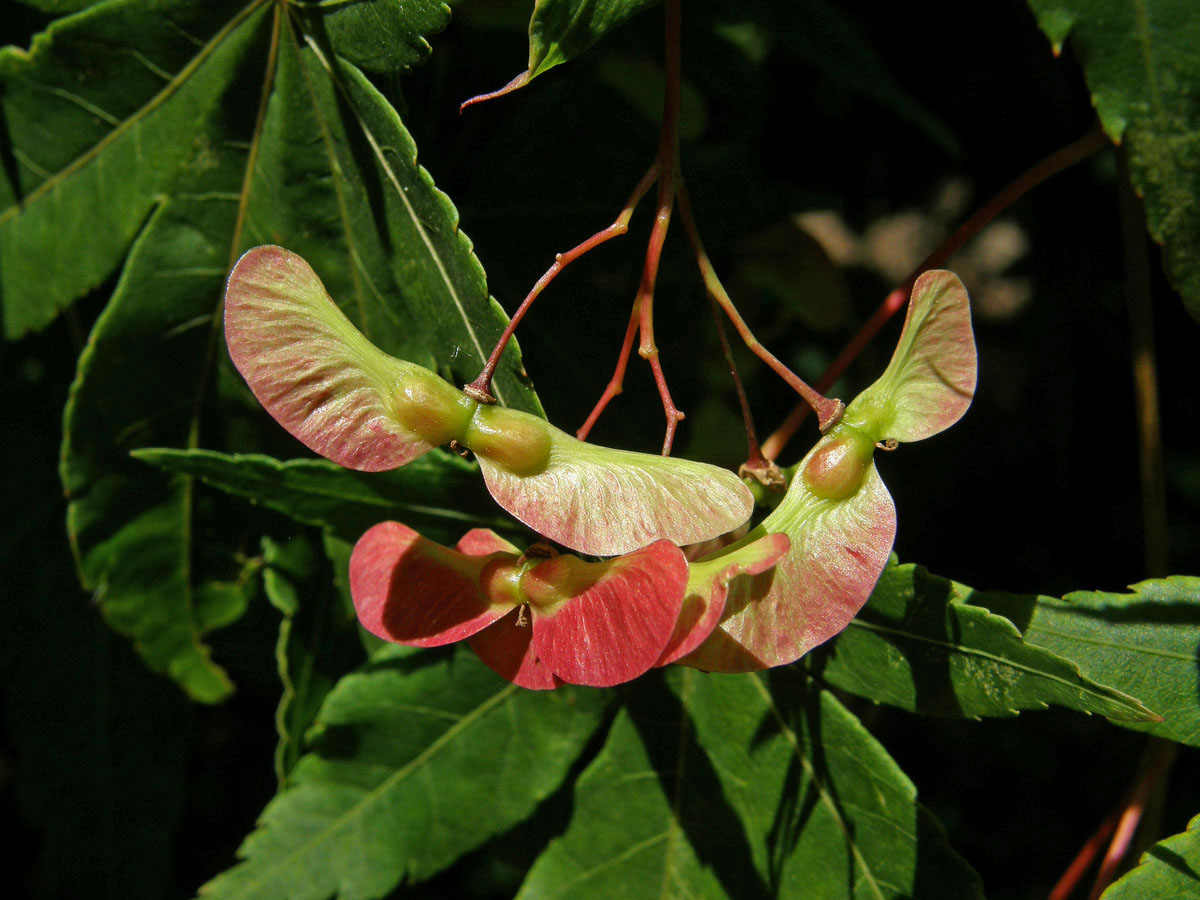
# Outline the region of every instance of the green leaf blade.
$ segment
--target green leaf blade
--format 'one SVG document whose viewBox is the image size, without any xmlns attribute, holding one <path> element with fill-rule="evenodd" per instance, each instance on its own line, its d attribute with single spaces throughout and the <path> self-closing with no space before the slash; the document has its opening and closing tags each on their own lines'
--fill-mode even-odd
<svg viewBox="0 0 1200 900">
<path fill-rule="evenodd" d="M 1200 212 L 1194 200 L 1200 193 L 1200 171 L 1195 162 L 1200 155 L 1200 66 L 1194 50 L 1200 43 L 1200 21 L 1190 0 L 1142 0 L 1136 4 L 1110 0 L 1028 0 L 1039 22 L 1057 50 L 1066 39 L 1083 69 L 1098 114 L 1109 137 L 1126 148 L 1134 187 L 1144 197 L 1149 234 L 1163 246 L 1167 270 L 1191 314 L 1200 320 L 1200 265 L 1194 249 L 1200 245 Z"/>
<path fill-rule="evenodd" d="M 707 676 L 683 668 L 668 672 L 669 692 L 659 688 L 652 699 L 643 694 L 616 721 L 604 748 L 576 783 L 575 814 L 564 835 L 551 844 L 534 865 L 518 897 L 522 900 L 546 897 L 597 898 L 652 895 L 666 898 L 789 897 L 963 899 L 981 897 L 978 878 L 947 845 L 943 831 L 915 801 L 914 787 L 854 717 L 829 694 L 816 691 L 804 678 L 745 676 Z"/>
<path fill-rule="evenodd" d="M 623 24 L 638 13 L 658 4 L 661 0 L 537 0 L 529 26 L 530 50 L 527 72 L 531 79 L 583 53 L 612 30 Z"/>
<path fill-rule="evenodd" d="M 55 23 L 37 39 L 29 55 L 15 48 L 0 49 L 0 104 L 18 164 L 16 183 L 0 179 L 0 294 L 6 335 L 11 339 L 46 326 L 60 311 L 111 274 L 157 203 L 181 181 L 215 166 L 225 150 L 217 132 L 222 128 L 220 99 L 234 86 L 244 59 L 259 32 L 265 3 L 223 4 L 174 3 L 169 15 L 141 9 L 137 3 L 108 4 Z"/>
<path fill-rule="evenodd" d="M 1138 697 L 1163 718 L 1161 722 L 1113 721 L 1163 738 L 1200 747 L 1200 577 L 1174 576 L 1135 584 L 1129 594 L 1078 591 L 1063 598 L 1028 597 L 992 592 L 971 594 L 968 601 L 1003 614 L 1017 625 L 1028 643 L 1063 656 L 1078 665 L 1084 675 Z"/>
<path fill-rule="evenodd" d="M 836 687 L 920 714 L 970 718 L 1015 716 L 1020 710 L 1043 709 L 1050 703 L 1124 722 L 1150 722 L 1158 717 L 1140 701 L 1113 687 L 1108 679 L 1093 680 L 1081 671 L 1076 658 L 1067 659 L 1025 640 L 1011 622 L 974 604 L 980 595 L 910 564 L 887 568 L 861 615 L 812 663 L 813 670 Z"/>
<path fill-rule="evenodd" d="M 135 451 L 133 457 L 172 472 L 197 478 L 218 489 L 275 510 L 303 524 L 319 526 L 349 540 L 355 540 L 369 527 L 388 518 L 400 519 L 441 542 L 454 543 L 466 531 L 484 521 L 488 527 L 514 531 L 512 521 L 496 515 L 481 489 L 476 467 L 447 452 L 435 450 L 403 468 L 385 473 L 356 473 L 323 460 L 280 460 L 257 454 L 225 454 L 214 451 L 149 448 Z"/>
<path fill-rule="evenodd" d="M 1200 816 L 1196 816 L 1189 824 L 1186 832 L 1172 836 L 1153 845 L 1142 857 L 1138 865 L 1109 887 L 1101 896 L 1101 900 L 1141 900 L 1146 897 L 1161 900 L 1183 900 L 1200 897 Z"/>
<path fill-rule="evenodd" d="M 467 651 L 448 658 L 387 647 L 362 670 L 343 679 L 326 700 L 318 720 L 317 752 L 302 758 L 292 773 L 292 787 L 273 800 L 239 853 L 246 861 L 205 885 L 202 895 L 222 900 L 285 897 L 307 900 L 330 897 L 365 898 L 386 895 L 404 876 L 421 881 L 499 832 L 524 819 L 558 784 L 602 718 L 607 701 L 604 693 L 567 688 L 545 693 L 522 691 L 498 679 Z"/>
</svg>

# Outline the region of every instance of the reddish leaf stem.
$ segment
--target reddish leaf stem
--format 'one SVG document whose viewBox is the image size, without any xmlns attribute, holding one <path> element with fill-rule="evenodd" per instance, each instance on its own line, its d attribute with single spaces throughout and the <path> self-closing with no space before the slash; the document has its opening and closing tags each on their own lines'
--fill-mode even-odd
<svg viewBox="0 0 1200 900">
<path fill-rule="evenodd" d="M 681 72 L 681 0 L 665 0 L 665 58 L 666 78 L 662 124 L 655 166 L 658 172 L 658 199 L 656 216 L 648 242 L 643 270 L 630 321 L 614 373 L 600 399 L 577 434 L 580 439 L 585 438 L 611 399 L 621 392 L 635 325 L 640 329 L 639 355 L 650 364 L 663 406 L 667 422 L 662 453 L 669 456 L 678 422 L 686 416 L 673 402 L 662 367 L 654 337 L 653 314 L 654 291 L 663 248 L 679 188 L 679 123 Z"/>
<path fill-rule="evenodd" d="M 1048 895 L 1047 900 L 1068 900 L 1085 873 L 1115 830 L 1128 799 L 1127 794 L 1101 823 L 1097 829 L 1088 839 Z"/>
<path fill-rule="evenodd" d="M 747 469 L 766 469 L 769 464 L 762 454 L 747 395 L 737 369 L 720 311 L 714 297 L 709 291 L 708 298 L 722 353 L 733 381 L 747 437 L 747 459 L 745 465 Z"/>
<path fill-rule="evenodd" d="M 640 309 L 635 302 L 627 327 L 615 369 L 599 400 L 581 427 L 577 430 L 576 435 L 579 440 L 585 440 L 601 414 L 611 400 L 623 391 L 623 380 L 629 357 L 631 353 L 634 339 L 640 319 Z"/>
<path fill-rule="evenodd" d="M 659 167 L 656 161 L 646 172 L 614 222 L 568 251 L 556 255 L 555 261 L 537 282 L 515 312 L 492 351 L 481 373 L 471 384 L 464 386 L 464 391 L 482 402 L 496 402 L 490 391 L 491 382 L 501 357 L 516 329 L 536 298 L 566 266 L 601 244 L 628 232 L 628 225 L 636 206 L 658 178 Z"/>
<path fill-rule="evenodd" d="M 759 342 L 740 315 L 719 279 L 704 248 L 692 214 L 688 193 L 685 186 L 681 186 L 679 192 L 679 204 L 681 217 L 695 256 L 700 273 L 710 297 L 718 304 L 730 320 L 749 349 L 764 362 L 803 398 L 806 404 L 817 412 L 819 424 L 822 431 L 835 424 L 844 410 L 844 406 L 840 400 L 825 397 L 801 379 Z M 763 451 L 768 459 L 774 458 L 764 445 Z"/>
<path fill-rule="evenodd" d="M 1121 813 L 1106 854 L 1099 869 L 1089 900 L 1097 900 L 1113 880 L 1119 866 L 1129 850 L 1135 832 L 1148 802 L 1173 763 L 1178 747 L 1175 743 L 1152 737 L 1148 743 L 1127 803 Z"/>
<path fill-rule="evenodd" d="M 1109 143 L 1108 139 L 1098 122 L 1084 137 L 1049 155 L 1019 176 L 984 204 L 937 248 L 918 265 L 903 283 L 889 294 L 877 310 L 851 339 L 816 384 L 817 391 L 828 390 L 897 311 L 903 307 L 916 280 L 922 272 L 942 265 L 997 216 L 1012 205 L 1027 192 L 1047 179 L 1085 159 Z M 808 414 L 807 406 L 798 405 L 763 445 L 763 452 L 774 459 L 795 433 Z"/>
<path fill-rule="evenodd" d="M 528 84 L 532 77 L 531 73 L 527 70 L 522 72 L 501 88 L 474 96 L 461 103 L 459 111 L 461 115 L 466 108 L 473 105 L 495 99 L 517 90 Z"/>
</svg>

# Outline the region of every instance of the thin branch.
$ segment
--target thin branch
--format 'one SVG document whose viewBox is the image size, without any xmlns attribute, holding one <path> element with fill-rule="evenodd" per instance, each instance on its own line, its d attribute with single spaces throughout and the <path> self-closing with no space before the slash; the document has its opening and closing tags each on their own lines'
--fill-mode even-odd
<svg viewBox="0 0 1200 900">
<path fill-rule="evenodd" d="M 1089 900 L 1097 900 L 1113 880 L 1120 864 L 1127 854 L 1135 832 L 1151 796 L 1159 789 L 1176 756 L 1178 744 L 1158 738 L 1151 738 L 1148 742 L 1134 784 L 1116 827 L 1110 845 L 1097 875 Z"/>
<path fill-rule="evenodd" d="M 658 178 L 659 167 L 657 162 L 650 166 L 614 222 L 568 251 L 556 255 L 555 261 L 537 282 L 515 312 L 492 351 L 480 375 L 470 384 L 464 387 L 464 391 L 482 402 L 494 403 L 490 388 L 494 374 L 503 353 L 516 329 L 534 301 L 556 276 L 571 263 L 591 250 L 613 238 L 627 233 L 630 220 L 637 205 Z"/>
<path fill-rule="evenodd" d="M 917 278 L 925 271 L 942 265 L 1001 213 L 1010 207 L 1027 192 L 1052 176 L 1087 158 L 1110 142 L 1101 127 L 1097 124 L 1084 137 L 1049 155 L 1019 176 L 980 208 L 917 266 L 904 282 L 889 294 L 882 304 L 847 344 L 816 383 L 817 391 L 826 391 L 837 380 L 890 319 L 905 303 Z M 774 458 L 792 437 L 807 415 L 807 407 L 798 405 L 778 428 L 764 443 L 764 453 Z"/>
<path fill-rule="evenodd" d="M 703 280 L 710 296 L 726 314 L 749 349 L 764 362 L 804 399 L 806 404 L 817 412 L 820 429 L 824 431 L 838 420 L 845 408 L 840 400 L 825 397 L 812 388 L 761 344 L 743 320 L 723 286 L 704 248 L 695 223 L 686 186 L 681 185 L 679 193 L 680 214 Z M 773 459 L 774 455 L 764 445 L 763 452 L 768 459 Z"/>
<path fill-rule="evenodd" d="M 576 437 L 580 440 L 586 440 L 596 422 L 611 400 L 623 391 L 623 380 L 640 319 L 640 309 L 635 302 L 627 327 L 615 370 L 597 403 L 583 424 L 576 432 Z"/>
</svg>

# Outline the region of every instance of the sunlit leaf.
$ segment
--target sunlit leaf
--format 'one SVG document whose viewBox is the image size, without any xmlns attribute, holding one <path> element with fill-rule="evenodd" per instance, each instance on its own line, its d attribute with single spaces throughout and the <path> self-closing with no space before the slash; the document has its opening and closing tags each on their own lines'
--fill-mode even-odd
<svg viewBox="0 0 1200 900">
<path fill-rule="evenodd" d="M 1175 576 L 1135 584 L 1128 594 L 1077 592 L 1058 598 L 960 590 L 966 600 L 1008 617 L 1020 630 L 1026 641 L 1073 661 L 1087 677 L 1140 699 L 1163 719 L 1157 723 L 1119 721 L 1122 725 L 1194 746 L 1200 746 L 1200 577 Z"/>
<path fill-rule="evenodd" d="M 0 291 L 6 336 L 13 337 L 46 326 L 61 309 L 114 273 L 137 232 L 163 197 L 189 189 L 199 174 L 220 164 L 223 157 L 244 153 L 226 146 L 231 125 L 222 102 L 238 85 L 245 59 L 257 49 L 268 4 L 264 2 L 180 2 L 152 9 L 135 2 L 105 3 L 55 23 L 35 39 L 29 54 L 12 47 L 0 49 L 0 112 L 17 166 L 8 178 L 0 178 Z"/>
<path fill-rule="evenodd" d="M 1156 720 L 1156 716 L 1135 698 L 1085 677 L 1076 663 L 1022 640 L 1021 634 L 1011 622 L 971 603 L 977 595 L 916 565 L 887 567 L 865 608 L 833 642 L 809 660 L 810 670 L 837 688 L 921 714 L 971 718 L 1015 715 L 1022 709 L 1040 709 L 1053 704 L 1129 722 Z"/>
<path fill-rule="evenodd" d="M 420 881 L 524 818 L 557 787 L 601 719 L 607 699 L 603 693 L 570 687 L 547 693 L 525 691 L 499 679 L 468 652 L 441 658 L 400 648 L 386 648 L 362 670 L 343 679 L 326 700 L 319 717 L 314 752 L 302 758 L 292 772 L 291 785 L 265 808 L 259 826 L 238 852 L 245 861 L 208 883 L 201 892 L 214 900 L 287 897 L 293 900 L 321 900 L 334 896 L 366 898 L 387 895 L 404 877 Z"/>
<path fill-rule="evenodd" d="M 1144 853 L 1138 865 L 1109 887 L 1101 896 L 1102 900 L 1142 900 L 1146 898 L 1176 898 L 1180 899 L 1200 897 L 1200 816 L 1192 819 L 1186 832 L 1172 836 L 1155 844 Z"/>
<path fill-rule="evenodd" d="M 654 896 L 674 898 L 791 897 L 971 900 L 982 896 L 977 877 L 948 846 L 940 826 L 915 801 L 915 788 L 868 733 L 833 697 L 794 677 L 774 690 L 762 676 L 707 676 L 685 670 L 670 671 L 671 694 L 661 689 L 636 701 L 615 722 L 603 749 L 576 782 L 574 812 L 566 832 L 543 852 L 528 875 L 518 899 L 644 896 L 651 885 Z"/>
</svg>

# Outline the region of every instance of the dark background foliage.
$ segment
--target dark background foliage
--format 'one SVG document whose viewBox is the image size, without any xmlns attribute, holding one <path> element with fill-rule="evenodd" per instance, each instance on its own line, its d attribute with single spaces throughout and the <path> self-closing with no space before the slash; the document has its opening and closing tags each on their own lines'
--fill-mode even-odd
<svg viewBox="0 0 1200 900">
<path fill-rule="evenodd" d="M 56 473 L 62 408 L 82 343 L 113 285 L 105 284 L 41 333 L 0 347 L 4 418 L 0 630 L 5 729 L 0 739 L 0 814 L 6 839 L 20 861 L 7 882 L 29 896 L 183 897 L 227 865 L 277 786 L 271 763 L 278 687 L 270 657 L 275 621 L 264 603 L 211 642 L 240 689 L 225 706 L 196 707 L 165 679 L 147 672 L 124 640 L 107 629 L 78 585 L 62 525 L 65 505 Z M 798 210 L 833 209 L 858 233 L 897 211 L 932 208 L 947 179 L 961 179 L 975 206 L 1042 156 L 1087 132 L 1094 118 L 1080 70 L 1067 55 L 1056 60 L 1026 4 L 1003 0 L 962 3 L 839 3 L 867 58 L 833 57 L 806 4 L 738 3 L 738 17 L 772 38 L 757 62 L 713 36 L 733 5 L 701 0 L 685 5 L 684 76 L 703 113 L 682 152 L 700 226 L 719 270 L 732 273 L 753 237 Z M 1114 155 L 1107 150 L 1034 191 L 1006 216 L 1027 236 L 1030 250 L 1005 274 L 1029 280 L 1032 299 L 1010 317 L 979 317 L 980 390 L 970 414 L 952 432 L 882 463 L 900 514 L 897 555 L 976 587 L 1057 595 L 1075 589 L 1120 590 L 1145 574 Z M 383 76 L 378 83 L 402 112 L 439 187 L 455 201 L 497 298 L 510 311 L 558 252 L 611 221 L 654 153 L 658 121 L 642 109 L 652 78 L 620 79 L 630 59 L 655 67 L 661 41 L 660 12 L 643 14 L 583 58 L 541 77 L 522 92 L 458 115 L 460 100 L 507 81 L 524 63 L 523 27 L 501 28 L 478 0 L 434 40 L 431 60 L 402 82 Z M 984 722 L 927 719 L 853 699 L 852 707 L 907 771 L 995 899 L 1041 896 L 1129 782 L 1144 738 L 1061 709 Z M 520 332 L 524 359 L 551 420 L 569 429 L 579 424 L 609 376 L 639 270 L 648 215 L 643 208 L 628 237 L 597 250 L 553 283 Z M 672 233 L 660 280 L 658 342 L 678 403 L 689 415 L 679 436 L 684 454 L 736 464 L 743 449 L 731 390 L 722 370 L 702 291 L 679 233 Z M 1197 330 L 1155 264 L 1154 291 L 1173 570 L 1194 567 L 1200 547 L 1194 351 Z M 573 800 L 564 789 L 530 819 L 428 883 L 397 890 L 397 896 L 509 897 L 548 838 L 563 829 Z M 736 299 L 772 349 L 806 376 L 815 376 L 891 286 L 861 265 L 843 273 L 851 310 L 831 328 L 814 332 L 781 299 L 750 291 Z M 594 436 L 606 443 L 653 450 L 661 440 L 661 413 L 647 370 L 635 359 L 625 388 Z M 1165 834 L 1181 831 L 1200 798 L 1196 753 L 1183 751 L 1161 819 Z M 742 355 L 743 371 L 764 433 L 786 413 L 792 399 L 785 387 Z M 845 397 L 871 379 L 887 359 L 894 330 L 881 336 L 847 377 Z M 20 45 L 46 21 L 29 8 L 6 3 L 1 36 Z M 225 504 L 231 527 L 272 515 L 205 493 L 203 503 Z M 783 456 L 791 463 L 812 430 Z"/>
</svg>

